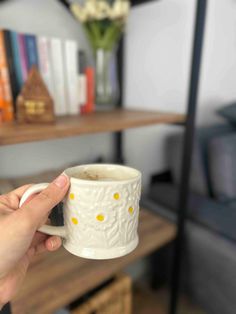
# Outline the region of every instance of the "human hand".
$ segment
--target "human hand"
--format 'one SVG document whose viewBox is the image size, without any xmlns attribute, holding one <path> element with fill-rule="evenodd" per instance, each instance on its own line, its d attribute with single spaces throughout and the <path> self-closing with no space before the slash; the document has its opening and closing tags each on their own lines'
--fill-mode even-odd
<svg viewBox="0 0 236 314">
<path fill-rule="evenodd" d="M 48 236 L 37 231 L 47 220 L 49 214 L 52 208 L 56 206 L 64 197 L 69 187 L 69 179 L 64 174 L 57 178 L 44 190 L 25 203 L 19 209 L 19 203 L 21 198 L 24 193 L 31 185 L 23 186 L 5 195 L 0 195 L 0 228 L 1 232 L 0 241 L 0 310 L 3 305 L 11 300 L 19 288 L 24 278 L 33 255 L 41 253 L 47 250 L 52 251 L 57 250 L 61 244 L 61 239 L 56 236 Z"/>
</svg>

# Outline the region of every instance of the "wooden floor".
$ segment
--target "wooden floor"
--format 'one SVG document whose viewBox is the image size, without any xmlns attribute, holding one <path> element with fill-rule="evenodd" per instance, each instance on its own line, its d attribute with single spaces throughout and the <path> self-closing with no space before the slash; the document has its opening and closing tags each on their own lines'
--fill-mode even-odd
<svg viewBox="0 0 236 314">
<path fill-rule="evenodd" d="M 168 310 L 169 294 L 167 289 L 163 288 L 154 292 L 149 290 L 148 288 L 142 285 L 136 285 L 133 289 L 134 292 L 133 297 L 133 314 L 167 314 Z M 194 304 L 185 296 L 181 294 L 179 303 L 178 314 L 207 314 L 201 308 Z"/>
</svg>

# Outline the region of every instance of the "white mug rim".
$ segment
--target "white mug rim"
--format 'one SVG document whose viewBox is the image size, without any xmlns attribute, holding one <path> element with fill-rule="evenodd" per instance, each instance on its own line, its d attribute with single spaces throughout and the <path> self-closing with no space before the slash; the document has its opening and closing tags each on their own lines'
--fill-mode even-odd
<svg viewBox="0 0 236 314">
<path fill-rule="evenodd" d="M 70 178 L 70 182 L 73 183 L 80 183 L 92 185 L 110 185 L 115 183 L 116 184 L 123 184 L 132 182 L 136 181 L 141 178 L 141 172 L 138 170 L 134 168 L 128 166 L 103 163 L 105 164 L 84 164 L 72 167 L 65 169 L 63 173 Z M 128 179 L 118 180 L 101 181 L 97 180 L 88 180 L 84 179 L 76 178 L 69 174 L 67 173 L 73 170 L 85 168 L 86 167 L 100 167 L 98 168 L 114 167 L 118 169 L 125 169 L 133 173 L 132 177 Z"/>
</svg>

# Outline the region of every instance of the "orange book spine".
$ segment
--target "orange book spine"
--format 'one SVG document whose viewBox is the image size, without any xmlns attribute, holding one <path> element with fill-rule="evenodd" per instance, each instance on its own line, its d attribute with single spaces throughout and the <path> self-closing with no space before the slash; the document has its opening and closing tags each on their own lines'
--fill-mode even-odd
<svg viewBox="0 0 236 314">
<path fill-rule="evenodd" d="M 95 106 L 95 89 L 94 74 L 94 70 L 92 67 L 88 67 L 85 69 L 85 73 L 87 81 L 87 99 L 86 103 L 83 107 L 82 109 L 82 113 L 90 113 L 94 112 Z"/>
<path fill-rule="evenodd" d="M 4 122 L 3 121 L 3 117 L 4 101 L 3 90 L 3 86 L 1 80 L 0 81 L 0 123 Z"/>
<path fill-rule="evenodd" d="M 7 61 L 7 57 L 3 31 L 0 31 L 0 81 L 2 86 L 3 92 L 3 121 L 12 121 L 14 117 L 13 114 L 13 100 L 11 88 L 10 81 L 9 71 Z"/>
</svg>

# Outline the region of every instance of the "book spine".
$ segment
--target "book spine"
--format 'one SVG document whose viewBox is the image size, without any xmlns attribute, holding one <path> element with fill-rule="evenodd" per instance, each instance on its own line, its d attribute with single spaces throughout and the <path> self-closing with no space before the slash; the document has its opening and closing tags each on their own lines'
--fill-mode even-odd
<svg viewBox="0 0 236 314">
<path fill-rule="evenodd" d="M 49 39 L 45 37 L 38 37 L 37 40 L 37 44 L 39 63 L 39 69 L 42 77 L 47 87 L 52 98 L 54 98 L 54 90 L 52 73 L 52 69 L 50 59 L 50 46 Z"/>
<path fill-rule="evenodd" d="M 23 82 L 25 82 L 27 78 L 28 74 L 27 63 L 27 59 L 25 43 L 24 35 L 22 34 L 18 34 L 19 51 L 20 53 L 21 66 Z"/>
<path fill-rule="evenodd" d="M 11 44 L 11 38 L 10 31 L 6 30 L 3 31 L 4 35 L 4 39 L 6 52 L 8 68 L 9 71 L 10 83 L 12 94 L 13 100 L 13 102 L 14 104 L 18 93 L 17 86 L 16 76 L 14 64 L 13 49 L 14 49 Z M 16 111 L 15 108 L 14 106 L 14 111 Z"/>
<path fill-rule="evenodd" d="M 33 35 L 25 35 L 25 43 L 27 59 L 27 67 L 28 73 L 29 71 L 33 65 L 37 66 L 38 68 L 38 57 L 36 41 L 36 37 Z"/>
<path fill-rule="evenodd" d="M 56 115 L 64 115 L 68 113 L 67 104 L 66 105 L 65 87 L 64 66 L 63 49 L 61 40 L 57 38 L 52 38 L 50 41 L 50 58 L 52 67 L 53 81 L 54 89 L 55 111 Z"/>
<path fill-rule="evenodd" d="M 0 77 L 0 125 L 3 121 L 3 117 L 4 107 L 4 98 L 3 89 L 3 85 L 1 79 L 1 75 Z"/>
<path fill-rule="evenodd" d="M 21 66 L 20 53 L 19 49 L 18 34 L 15 32 L 11 31 L 10 33 L 11 37 L 11 42 L 13 53 L 13 59 L 15 71 L 16 77 L 17 91 L 17 95 L 21 89 L 23 85 L 23 78 Z"/>
<path fill-rule="evenodd" d="M 94 69 L 91 67 L 87 67 L 85 71 L 86 75 L 87 87 L 87 99 L 86 103 L 84 107 L 84 112 L 86 113 L 90 113 L 94 112 L 95 106 L 95 97 L 94 90 L 95 86 L 94 77 Z"/>
<path fill-rule="evenodd" d="M 84 106 L 86 102 L 87 94 L 87 84 L 85 72 L 86 64 L 86 60 L 84 51 L 79 51 L 78 56 L 78 78 L 79 92 L 80 102 L 80 106 Z"/>
<path fill-rule="evenodd" d="M 0 71 L 1 83 L 3 87 L 3 96 L 4 100 L 3 111 L 3 120 L 6 121 L 12 121 L 13 119 L 13 102 L 11 89 L 10 82 L 9 70 L 8 68 L 6 50 L 4 36 L 4 32 L 0 30 Z"/>
<path fill-rule="evenodd" d="M 87 79 L 85 74 L 80 74 L 78 80 L 79 80 L 78 84 L 79 86 L 80 102 L 80 106 L 84 106 L 86 104 L 87 100 Z"/>
<path fill-rule="evenodd" d="M 80 112 L 79 109 L 79 95 L 78 76 L 77 72 L 78 64 L 77 65 L 78 59 L 78 45 L 76 41 L 70 40 L 66 40 L 65 43 L 65 63 L 66 85 L 67 97 L 69 114 L 77 114 Z"/>
</svg>

